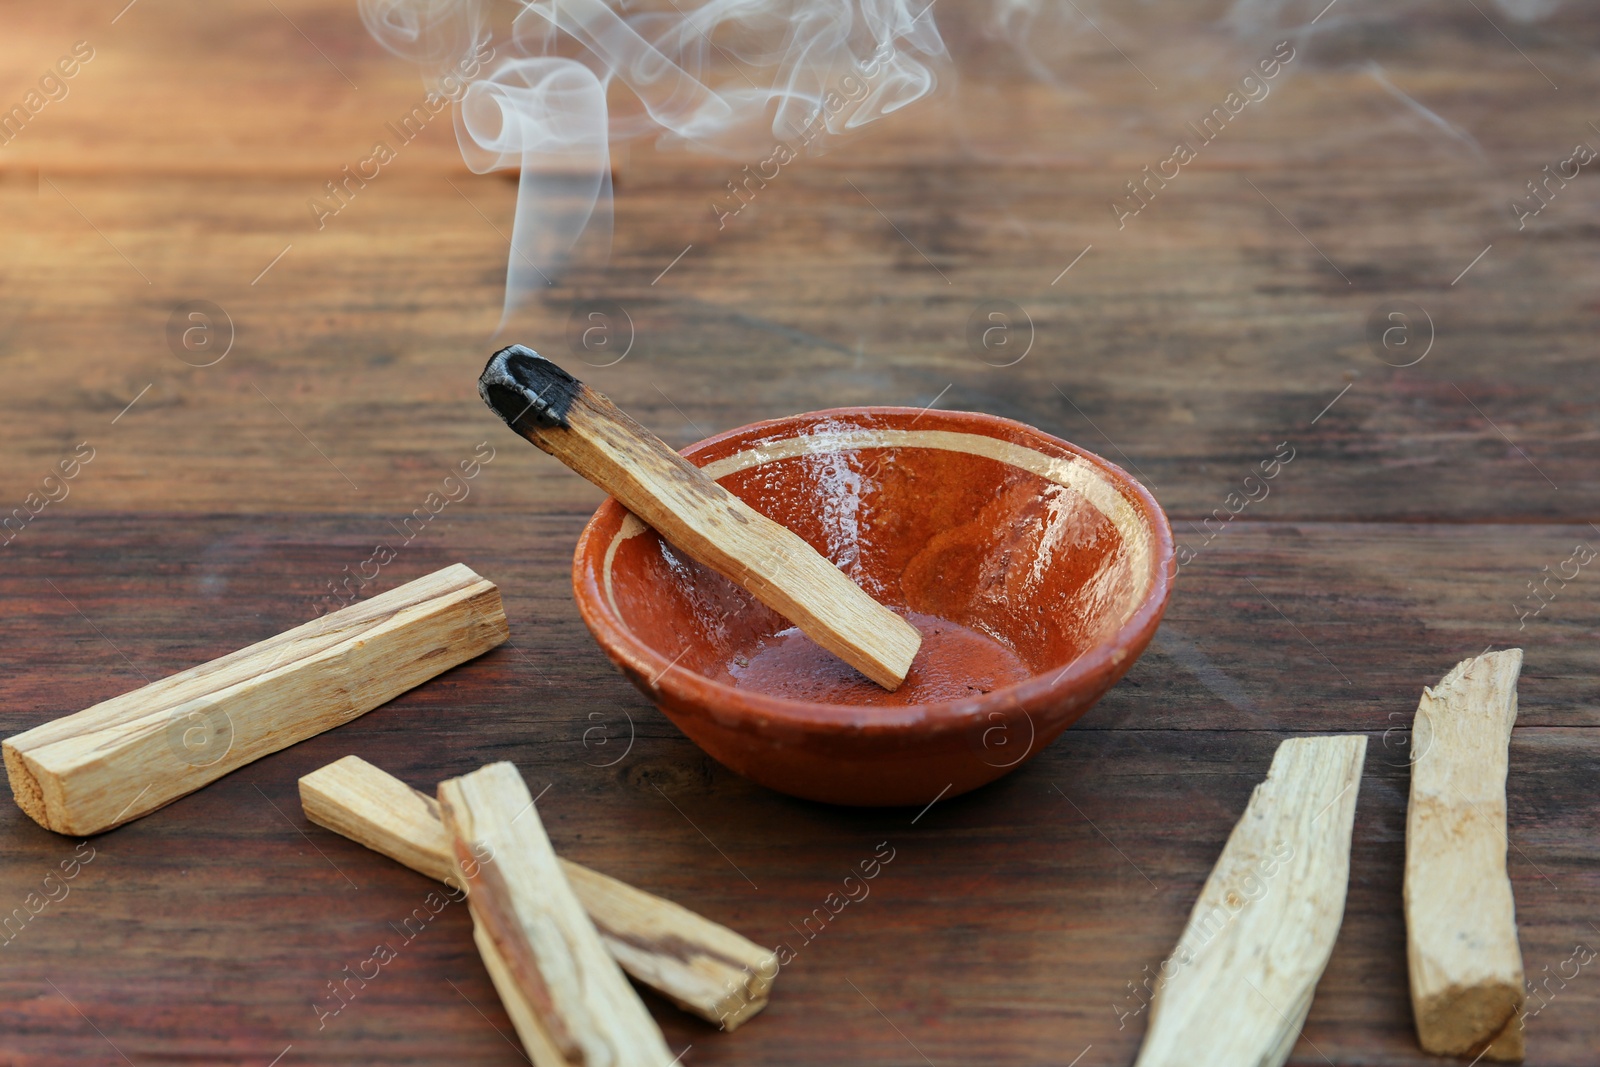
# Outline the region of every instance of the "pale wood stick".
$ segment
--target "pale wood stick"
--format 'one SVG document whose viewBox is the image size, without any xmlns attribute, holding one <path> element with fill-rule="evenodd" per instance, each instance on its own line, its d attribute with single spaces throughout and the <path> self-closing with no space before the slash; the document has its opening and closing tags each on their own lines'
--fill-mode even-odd
<svg viewBox="0 0 1600 1067">
<path fill-rule="evenodd" d="M 549 1031 L 518 984 L 501 950 L 476 912 L 472 912 L 474 942 L 497 993 L 535 1067 L 567 1067 L 588 1063 L 583 1051 L 573 1053 L 555 1043 Z"/>
<path fill-rule="evenodd" d="M 2 750 L 16 804 L 39 824 L 62 834 L 91 835 L 147 814 L 252 761 L 358 717 L 419 684 L 504 642 L 509 632 L 497 587 L 458 563 L 222 657 L 6 739 Z"/>
<path fill-rule="evenodd" d="M 690 910 L 563 858 L 560 867 L 612 956 L 632 978 L 666 996 L 683 1009 L 730 1031 L 764 1008 L 779 965 L 775 953 Z M 299 779 L 301 801 L 307 818 L 428 876 L 455 884 L 455 864 L 448 836 L 440 820 L 437 801 L 352 754 Z"/>
<path fill-rule="evenodd" d="M 532 350 L 516 344 L 494 355 L 480 378 L 480 392 L 486 402 L 518 433 L 603 489 L 681 551 L 730 579 L 794 624 L 808 637 L 890 691 L 903 682 L 922 638 L 916 627 L 875 601 L 797 535 L 745 504 L 596 392 Z"/>
<path fill-rule="evenodd" d="M 669 1067 L 673 1060 L 660 1030 L 610 955 L 567 881 L 519 771 L 503 761 L 439 784 L 440 818 L 451 839 L 457 875 L 468 889 L 468 904 L 476 924 L 475 939 L 492 947 L 482 955 L 535 1067 L 577 1067 L 604 1063 L 616 1067 Z"/>
<path fill-rule="evenodd" d="M 1190 1067 L 1195 1064 L 1248 1064 L 1252 1067 L 1281 1067 L 1296 1042 L 1342 922 L 1348 878 L 1351 832 L 1366 744 L 1364 735 L 1295 738 L 1280 743 L 1265 781 L 1258 785 L 1198 898 L 1177 949 L 1162 966 L 1150 1010 L 1150 1023 L 1135 1067 Z"/>
<path fill-rule="evenodd" d="M 1524 1056 L 1520 1010 L 1524 1002 L 1524 978 L 1512 889 L 1506 868 L 1508 744 L 1517 712 L 1517 685 L 1522 659 L 1522 649 L 1509 649 L 1461 661 L 1435 688 L 1425 688 L 1414 720 L 1404 891 L 1411 998 L 1419 1043 L 1429 1052 L 1515 1062 Z"/>
</svg>

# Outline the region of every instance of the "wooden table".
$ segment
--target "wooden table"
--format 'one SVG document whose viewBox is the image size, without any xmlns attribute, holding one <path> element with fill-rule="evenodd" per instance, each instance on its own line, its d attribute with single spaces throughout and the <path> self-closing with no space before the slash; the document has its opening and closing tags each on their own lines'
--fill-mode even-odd
<svg viewBox="0 0 1600 1067">
<path fill-rule="evenodd" d="M 319 1022 L 315 1006 L 429 893 L 425 879 L 305 822 L 295 778 L 352 751 L 422 787 L 494 759 L 519 764 L 563 853 L 795 952 L 765 1015 L 725 1036 L 653 999 L 650 1005 L 686 1064 L 1128 1064 L 1145 1025 L 1130 989 L 1161 961 L 1278 740 L 1300 731 L 1368 733 L 1345 925 L 1292 1063 L 1424 1065 L 1409 1023 L 1400 892 L 1408 728 L 1421 688 L 1487 646 L 1527 650 L 1511 758 L 1510 856 L 1527 976 L 1550 991 L 1527 1027 L 1530 1065 L 1592 1065 L 1600 1054 L 1600 977 L 1561 966 L 1577 946 L 1600 947 L 1599 575 L 1591 568 L 1529 596 L 1581 543 L 1600 544 L 1597 181 L 1585 169 L 1519 230 L 1508 203 L 1580 141 L 1597 145 L 1593 7 L 1520 22 L 1499 5 L 1413 5 L 1389 14 L 1346 0 L 1301 34 L 1288 71 L 1120 230 L 1109 204 L 1286 33 L 1229 31 L 1174 2 L 1097 15 L 1070 35 L 1065 13 L 1016 31 L 1043 77 L 1031 77 L 983 3 L 943 0 L 937 12 L 961 78 L 824 157 L 798 160 L 720 231 L 709 205 L 740 165 L 635 145 L 618 150 L 612 259 L 580 264 L 516 315 L 505 333 L 561 355 L 574 300 L 607 299 L 627 309 L 636 334 L 627 359 L 584 376 L 676 445 L 758 418 L 847 403 L 937 404 L 1017 417 L 1103 453 L 1148 481 L 1192 553 L 1153 648 L 1082 723 L 1002 782 L 924 810 L 837 810 L 766 793 L 702 756 L 609 667 L 580 624 L 567 587 L 570 548 L 599 494 L 504 432 L 473 391 L 498 318 L 514 182 L 467 173 L 442 118 L 320 231 L 306 202 L 422 95 L 414 70 L 374 45 L 348 2 L 285 0 L 231 8 L 148 0 L 17 7 L 0 39 L 6 107 L 80 39 L 95 56 L 0 154 L 1 510 L 20 505 L 84 441 L 94 458 L 2 551 L 0 651 L 8 735 L 299 623 L 483 440 L 499 450 L 486 471 L 367 587 L 375 592 L 459 559 L 502 586 L 512 645 L 80 848 L 78 877 L 0 947 L 0 1063 L 514 1063 L 521 1057 L 456 906 L 446 909 L 337 1015 Z M 13 911 L 77 848 L 6 806 L 0 817 L 0 913 Z M 180 363 L 165 336 L 175 307 L 200 299 L 224 309 L 234 344 L 214 366 Z M 966 344 L 967 320 L 987 300 L 1010 301 L 1031 317 L 1033 348 L 1011 367 Z M 894 857 L 870 892 L 808 942 L 798 926 L 880 842 Z M 1261 499 L 1209 536 L 1201 524 L 1284 441 L 1295 456 Z M 1368 343 L 1403 300 L 1411 334 Z"/>
</svg>

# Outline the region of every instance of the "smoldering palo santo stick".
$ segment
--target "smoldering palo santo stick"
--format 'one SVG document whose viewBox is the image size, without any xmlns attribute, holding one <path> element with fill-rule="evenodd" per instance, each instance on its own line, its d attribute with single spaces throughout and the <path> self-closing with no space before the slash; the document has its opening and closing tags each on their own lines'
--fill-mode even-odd
<svg viewBox="0 0 1600 1067">
<path fill-rule="evenodd" d="M 151 812 L 263 756 L 350 721 L 427 680 L 506 641 L 509 633 L 497 587 L 458 563 L 225 656 L 5 739 L 4 760 L 14 798 L 25 813 L 48 829 L 73 836 L 98 833 Z"/>
<path fill-rule="evenodd" d="M 775 953 L 688 909 L 563 858 L 560 867 L 614 960 L 635 980 L 657 991 L 685 1010 L 727 1030 L 733 1030 L 765 1007 L 778 966 Z M 298 784 L 306 818 L 436 880 L 455 882 L 455 859 L 434 798 L 415 789 L 352 754 L 302 777 Z"/>
<path fill-rule="evenodd" d="M 673 1061 L 661 1031 L 610 955 L 570 886 L 545 833 L 534 802 L 515 766 L 502 761 L 438 785 L 440 818 L 450 837 L 457 876 L 468 890 L 468 904 L 481 957 L 535 1067 L 578 1067 L 605 1064 L 615 1067 L 664 1067 Z"/>
<path fill-rule="evenodd" d="M 728 578 L 793 623 L 812 640 L 888 690 L 902 683 L 922 640 L 915 627 L 874 600 L 796 534 L 745 504 L 596 392 L 532 350 L 517 344 L 494 354 L 478 383 L 483 400 L 514 430 L 608 493 L 686 554 Z"/>
</svg>

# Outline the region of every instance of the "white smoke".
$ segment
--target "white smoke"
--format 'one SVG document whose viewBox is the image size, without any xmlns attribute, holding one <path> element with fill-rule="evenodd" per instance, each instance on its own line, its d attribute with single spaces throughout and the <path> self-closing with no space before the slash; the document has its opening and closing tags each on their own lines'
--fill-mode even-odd
<svg viewBox="0 0 1600 1067">
<path fill-rule="evenodd" d="M 1530 23 L 1544 20 L 1553 14 L 1561 7 L 1563 0 L 1495 0 L 1495 6 L 1518 22 Z"/>
<path fill-rule="evenodd" d="M 455 109 L 455 128 L 464 159 L 475 173 L 518 167 L 520 182 L 507 275 L 505 314 L 556 275 L 581 236 L 608 244 L 611 218 L 610 155 L 612 141 L 651 137 L 659 144 L 739 159 L 766 152 L 821 124 L 825 136 L 805 139 L 810 151 L 823 151 L 829 138 L 883 117 L 930 93 L 936 85 L 934 65 L 947 55 L 927 0 L 708 0 L 691 7 L 692 0 L 536 0 L 497 5 L 487 0 L 359 0 L 361 16 L 370 33 L 389 50 L 424 67 L 424 80 L 433 88 L 488 45 L 494 57 L 471 83 Z M 838 104 L 846 78 L 870 88 L 848 94 L 848 107 Z M 614 85 L 624 86 L 632 105 L 613 111 Z"/>
<path fill-rule="evenodd" d="M 1378 5 L 1357 0 L 1208 0 L 1188 5 L 1159 0 L 987 0 L 988 14 L 980 29 L 988 39 L 1006 44 L 1030 79 L 1053 87 L 1074 111 L 1103 120 L 1099 131 L 1087 123 L 1086 138 L 1112 130 L 1131 136 L 1180 126 L 1193 107 L 1254 62 L 1264 46 L 1289 39 L 1301 56 L 1286 76 L 1296 78 L 1314 69 L 1364 73 L 1385 94 L 1370 110 L 1388 113 L 1389 121 L 1356 124 L 1317 133 L 1324 149 L 1401 126 L 1424 135 L 1431 146 L 1487 164 L 1489 155 L 1468 127 L 1430 108 L 1389 75 L 1392 68 L 1407 76 L 1414 53 L 1450 35 L 1460 38 L 1500 31 L 1517 36 L 1508 19 L 1520 24 L 1553 22 L 1562 12 L 1582 13 L 1566 0 L 1487 0 L 1475 5 L 1453 0 L 1392 0 Z M 1056 147 L 986 136 L 973 151 L 991 162 L 1036 158 Z M 951 41 L 959 65 L 967 42 L 957 35 Z M 1507 46 L 1503 62 L 1525 61 Z M 1561 30 L 1552 28 L 1542 36 L 1555 42 Z"/>
<path fill-rule="evenodd" d="M 363 22 L 382 46 L 421 66 L 427 86 L 456 101 L 454 126 L 465 163 L 477 173 L 516 168 L 520 181 L 508 263 L 504 315 L 558 277 L 580 239 L 608 249 L 611 227 L 611 146 L 635 139 L 752 164 L 825 151 L 833 140 L 929 95 L 951 59 L 934 18 L 935 0 L 358 0 Z M 1176 18 L 1179 5 L 1105 0 L 978 0 L 988 9 L 980 31 L 1006 45 L 1023 73 L 1087 107 L 1098 102 L 1073 76 L 1087 70 L 1088 85 L 1103 77 L 1103 59 L 1112 50 L 1152 86 L 1123 120 L 1136 127 L 1215 84 L 1215 74 L 1254 59 L 1260 41 L 1289 36 L 1307 51 L 1297 69 L 1320 64 L 1317 42 L 1329 37 L 1350 41 L 1393 24 L 1444 25 L 1441 20 L 1507 16 L 1518 22 L 1544 22 L 1564 6 L 1563 0 L 1494 0 L 1473 13 L 1450 0 L 1403 0 L 1375 7 L 1352 0 L 1211 0 Z M 1471 134 L 1403 92 L 1375 62 L 1365 69 L 1404 117 L 1456 150 L 1483 157 Z M 1328 63 L 1349 64 L 1348 48 L 1330 48 Z M 1004 144 L 986 145 L 991 161 L 1005 158 Z M 463 94 L 459 81 L 464 70 L 476 70 Z"/>
<path fill-rule="evenodd" d="M 1370 77 L 1383 89 L 1431 127 L 1465 148 L 1478 160 L 1483 161 L 1486 157 L 1481 145 L 1469 132 L 1446 119 L 1405 92 L 1392 82 L 1380 64 L 1370 60 L 1366 69 Z"/>
<path fill-rule="evenodd" d="M 1448 6 L 1428 0 L 1402 0 L 1386 4 L 1357 6 L 1346 0 L 1269 0 L 1232 0 L 1224 21 L 1239 30 L 1257 30 L 1270 27 L 1308 29 L 1327 18 L 1338 20 L 1353 18 L 1380 19 L 1395 22 L 1424 9 L 1440 9 Z M 1563 6 L 1564 0 L 1494 0 L 1494 6 L 1519 22 L 1541 21 L 1553 15 Z"/>
</svg>

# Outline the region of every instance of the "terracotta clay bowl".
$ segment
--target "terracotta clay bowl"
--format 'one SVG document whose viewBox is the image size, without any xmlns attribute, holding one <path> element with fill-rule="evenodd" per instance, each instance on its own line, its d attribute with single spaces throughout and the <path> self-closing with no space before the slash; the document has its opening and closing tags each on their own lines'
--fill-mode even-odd
<svg viewBox="0 0 1600 1067">
<path fill-rule="evenodd" d="M 585 622 L 610 659 L 689 737 L 723 765 L 772 789 L 807 799 L 850 805 L 922 805 L 978 787 L 1011 771 L 1049 744 L 1124 675 L 1151 640 L 1167 603 L 1174 571 L 1171 531 L 1159 505 L 1141 485 L 1110 462 L 1029 426 L 985 414 L 894 408 L 840 408 L 754 424 L 701 441 L 682 453 L 748 504 L 796 532 L 877 599 L 917 624 L 925 640 L 903 685 L 888 693 L 800 635 L 781 617 L 718 574 L 683 556 L 612 499 L 602 504 L 581 534 L 572 570 L 576 599 Z"/>
</svg>

